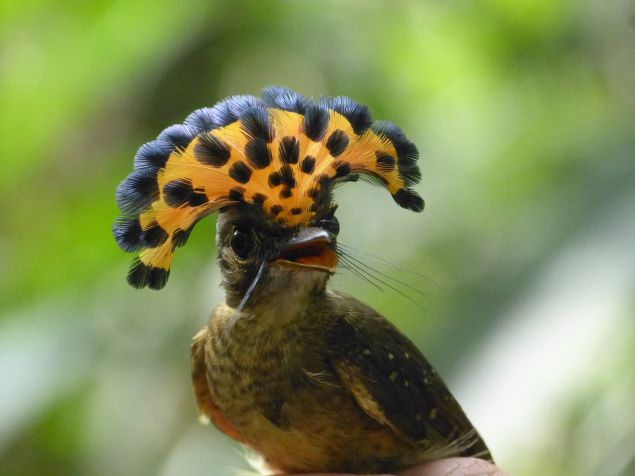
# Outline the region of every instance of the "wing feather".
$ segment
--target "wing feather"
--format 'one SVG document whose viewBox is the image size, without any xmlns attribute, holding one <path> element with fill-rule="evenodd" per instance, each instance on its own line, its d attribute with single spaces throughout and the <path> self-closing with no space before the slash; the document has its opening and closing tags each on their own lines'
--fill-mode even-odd
<svg viewBox="0 0 635 476">
<path fill-rule="evenodd" d="M 384 318 L 355 300 L 358 309 L 349 309 L 345 317 L 336 320 L 327 337 L 328 358 L 343 385 L 352 395 L 362 410 L 372 418 L 390 428 L 400 437 L 409 443 L 428 442 L 441 442 L 448 452 L 464 456 L 490 457 L 486 446 L 438 374 L 412 342 Z"/>
</svg>

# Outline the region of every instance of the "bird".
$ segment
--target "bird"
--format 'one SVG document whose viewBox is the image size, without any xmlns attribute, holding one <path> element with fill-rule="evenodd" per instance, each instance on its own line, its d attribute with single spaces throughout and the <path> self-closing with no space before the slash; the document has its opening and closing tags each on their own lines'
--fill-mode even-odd
<svg viewBox="0 0 635 476">
<path fill-rule="evenodd" d="M 237 95 L 192 112 L 182 124 L 167 127 L 156 139 L 141 146 L 134 159 L 134 171 L 119 184 L 115 197 L 121 213 L 113 225 L 114 238 L 124 251 L 137 253 L 126 279 L 133 287 L 159 289 L 166 284 L 175 250 L 186 243 L 193 226 L 204 217 L 217 211 L 216 250 L 226 300 L 214 308 L 207 324 L 194 337 L 191 344 L 191 379 L 200 417 L 259 455 L 268 471 L 278 474 L 325 472 L 368 474 L 394 472 L 422 463 L 451 456 L 471 456 L 493 461 L 489 449 L 437 372 L 410 339 L 381 314 L 349 294 L 329 289 L 328 280 L 337 271 L 340 254 L 337 239 L 340 228 L 334 196 L 334 187 L 362 179 L 386 189 L 399 207 L 421 213 L 425 203 L 414 187 L 421 180 L 418 149 L 393 122 L 373 119 L 368 107 L 344 96 L 323 97 L 315 101 L 283 86 L 269 86 L 259 96 Z M 358 207 L 371 207 L 367 200 Z"/>
</svg>

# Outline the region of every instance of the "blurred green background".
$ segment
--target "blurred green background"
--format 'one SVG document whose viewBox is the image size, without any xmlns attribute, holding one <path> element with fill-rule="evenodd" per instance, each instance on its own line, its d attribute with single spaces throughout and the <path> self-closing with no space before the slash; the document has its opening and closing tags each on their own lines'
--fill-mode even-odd
<svg viewBox="0 0 635 476">
<path fill-rule="evenodd" d="M 419 1 L 94 1 L 8 0 L 0 3 L 0 394 L 0 475 L 229 475 L 247 467 L 239 447 L 213 429 L 199 425 L 189 379 L 189 341 L 222 297 L 215 260 L 213 217 L 201 223 L 177 257 L 168 286 L 160 292 L 133 290 L 124 280 L 131 257 L 117 249 L 109 227 L 117 214 L 113 190 L 131 169 L 136 148 L 194 110 L 232 94 L 257 93 L 268 84 L 287 85 L 308 96 L 347 95 L 369 105 L 375 117 L 395 121 L 421 149 L 423 180 L 418 188 L 428 205 L 421 216 L 397 208 L 385 192 L 361 183 L 339 189 L 341 240 L 373 267 L 416 288 L 417 292 L 391 281 L 405 296 L 384 286 L 381 291 L 344 270 L 332 283 L 379 309 L 410 335 L 444 376 L 487 441 L 499 464 L 513 475 L 635 475 L 635 36 L 635 4 L 627 0 Z"/>
</svg>

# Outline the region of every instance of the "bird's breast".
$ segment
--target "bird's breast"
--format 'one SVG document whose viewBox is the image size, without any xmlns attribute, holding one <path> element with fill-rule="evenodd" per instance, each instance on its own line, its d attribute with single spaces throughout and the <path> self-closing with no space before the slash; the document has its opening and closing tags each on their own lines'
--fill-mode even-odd
<svg viewBox="0 0 635 476">
<path fill-rule="evenodd" d="M 212 398 L 235 426 L 245 428 L 270 424 L 283 428 L 289 425 L 288 409 L 291 402 L 295 397 L 308 383 L 303 371 L 306 352 L 300 330 L 295 325 L 275 326 L 266 325 L 256 317 L 249 317 L 232 320 L 216 312 L 210 321 L 208 342 L 206 355 L 207 377 Z"/>
<path fill-rule="evenodd" d="M 390 430 L 365 414 L 339 380 L 324 353 L 325 341 L 319 330 L 325 325 L 319 322 L 323 314 L 315 313 L 287 321 L 284 326 L 273 327 L 261 324 L 255 319 L 231 319 L 227 308 L 221 306 L 215 311 L 208 326 L 205 361 L 210 397 L 223 415 L 240 436 L 241 440 L 262 454 L 273 470 L 295 473 L 314 471 L 366 472 L 379 471 L 391 464 L 403 445 Z M 355 452 L 350 450 L 350 442 L 355 442 Z"/>
</svg>

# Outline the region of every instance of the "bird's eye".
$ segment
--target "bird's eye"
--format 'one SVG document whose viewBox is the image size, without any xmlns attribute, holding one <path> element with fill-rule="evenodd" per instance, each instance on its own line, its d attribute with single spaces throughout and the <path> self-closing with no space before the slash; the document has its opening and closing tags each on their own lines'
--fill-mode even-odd
<svg viewBox="0 0 635 476">
<path fill-rule="evenodd" d="M 234 230 L 231 240 L 230 245 L 232 249 L 238 258 L 243 260 L 247 258 L 253 246 L 252 239 L 249 233 L 239 228 Z"/>
</svg>

